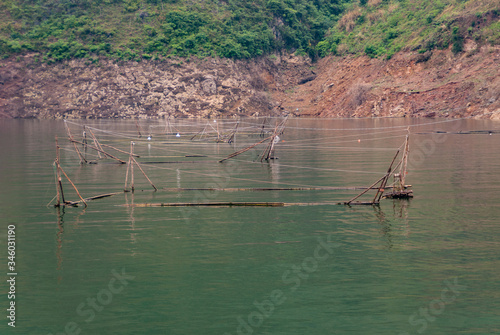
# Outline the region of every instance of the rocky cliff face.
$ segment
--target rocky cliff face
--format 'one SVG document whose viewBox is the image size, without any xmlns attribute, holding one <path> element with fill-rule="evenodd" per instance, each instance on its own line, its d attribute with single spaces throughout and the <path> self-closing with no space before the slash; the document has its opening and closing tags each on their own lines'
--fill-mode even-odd
<svg viewBox="0 0 500 335">
<path fill-rule="evenodd" d="M 224 59 L 207 59 L 187 62 L 173 61 L 164 62 L 152 61 L 117 63 L 104 59 L 97 64 L 88 64 L 84 59 L 49 65 L 34 62 L 32 54 L 20 60 L 5 60 L 0 63 L 0 117 L 39 118 L 76 118 L 179 117 L 226 117 L 276 115 L 291 112 L 298 116 L 340 117 L 394 116 L 403 117 L 475 117 L 500 119 L 500 48 L 489 46 L 478 47 L 471 41 L 467 41 L 464 54 L 454 55 L 449 49 L 423 54 L 402 52 L 389 61 L 365 57 L 325 58 L 312 65 L 308 59 L 289 55 L 281 55 L 246 61 L 235 61 Z"/>
<path fill-rule="evenodd" d="M 473 41 L 467 41 L 464 53 L 455 55 L 449 50 L 437 50 L 431 53 L 421 54 L 414 52 L 397 54 L 392 60 L 371 59 L 367 57 L 351 58 L 327 58 L 320 60 L 316 66 L 318 75 L 314 80 L 298 86 L 292 92 L 275 94 L 276 98 L 283 101 L 283 107 L 290 110 L 299 109 L 304 116 L 332 117 L 356 117 L 379 116 L 410 117 L 470 117 L 500 119 L 500 48 L 491 46 L 478 47 Z"/>
<path fill-rule="evenodd" d="M 9 60 L 3 62 L 0 72 L 0 115 L 4 117 L 27 118 L 91 118 L 164 117 L 168 115 L 176 117 L 227 117 L 247 115 L 270 115 L 281 113 L 276 108 L 269 91 L 292 85 L 289 81 L 310 73 L 308 59 L 291 56 L 265 58 L 249 61 L 234 61 L 226 59 L 209 59 L 186 62 L 176 61 L 162 62 L 148 61 L 123 63 L 119 64 L 108 60 L 102 60 L 97 64 L 89 64 L 84 60 L 75 60 L 51 65 L 35 63 L 31 54 L 20 61 Z"/>
</svg>

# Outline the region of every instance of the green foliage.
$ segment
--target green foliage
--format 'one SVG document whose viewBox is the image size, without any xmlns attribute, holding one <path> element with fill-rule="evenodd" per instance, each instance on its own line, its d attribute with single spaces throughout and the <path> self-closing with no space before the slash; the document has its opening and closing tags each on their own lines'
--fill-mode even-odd
<svg viewBox="0 0 500 335">
<path fill-rule="evenodd" d="M 488 26 L 490 27 L 485 27 L 482 31 L 485 40 L 491 44 L 492 45 L 499 45 L 500 43 L 500 21 L 498 21 Z"/>
<path fill-rule="evenodd" d="M 495 14 L 495 0 L 479 2 L 472 0 L 384 0 L 372 2 L 360 1 L 358 6 L 354 1 L 338 22 L 315 47 L 320 57 L 329 54 L 365 54 L 371 57 L 384 57 L 388 59 L 401 50 L 418 50 L 423 53 L 437 48 L 442 49 L 450 48 L 455 54 L 462 51 L 466 36 L 470 37 L 479 42 L 485 41 L 495 44 L 500 44 L 500 30 L 498 24 L 499 16 Z M 476 9 L 475 14 L 471 14 L 470 6 Z M 330 39 L 333 35 L 337 36 L 337 42 Z M 476 21 L 481 23 L 479 30 Z"/>
<path fill-rule="evenodd" d="M 490 11 L 496 20 L 486 22 L 483 18 L 487 11 L 476 5 L 474 15 L 481 24 L 474 23 L 462 28 L 456 18 L 460 18 L 460 11 L 473 4 L 474 0 L 385 0 L 379 1 L 357 0 L 206 0 L 202 1 L 180 0 L 6 0 L 0 6 L 0 57 L 6 57 L 30 51 L 39 52 L 41 61 L 52 62 L 75 58 L 86 58 L 95 63 L 99 56 L 121 60 L 161 59 L 165 57 L 213 57 L 248 58 L 274 53 L 283 49 L 312 57 L 349 53 L 389 58 L 402 49 L 427 50 L 451 47 L 454 52 L 462 52 L 465 36 L 481 41 L 497 44 L 500 39 L 498 15 Z M 461 27 L 456 32 L 452 29 L 456 26 Z"/>
<path fill-rule="evenodd" d="M 452 48 L 452 52 L 456 54 L 457 53 L 461 52 L 463 50 L 463 46 L 464 40 L 459 30 L 459 28 L 458 26 L 454 26 L 452 32 L 452 39 L 453 43 Z"/>
<path fill-rule="evenodd" d="M 378 54 L 377 50 L 374 46 L 370 45 L 367 45 L 364 50 L 365 54 L 369 56 L 371 58 L 376 58 Z"/>
<path fill-rule="evenodd" d="M 40 52 L 44 61 L 59 61 L 72 58 L 104 56 L 116 59 L 133 60 L 178 56 L 185 57 L 195 55 L 199 57 L 214 56 L 236 58 L 249 58 L 284 49 L 301 52 L 313 56 L 317 55 L 316 44 L 324 38 L 326 32 L 337 20 L 347 4 L 353 0 L 238 0 L 217 1 L 211 0 L 200 2 L 184 0 L 10 0 L 0 8 L 1 17 L 9 19 L 0 22 L 0 52 L 5 56 L 31 50 Z"/>
</svg>

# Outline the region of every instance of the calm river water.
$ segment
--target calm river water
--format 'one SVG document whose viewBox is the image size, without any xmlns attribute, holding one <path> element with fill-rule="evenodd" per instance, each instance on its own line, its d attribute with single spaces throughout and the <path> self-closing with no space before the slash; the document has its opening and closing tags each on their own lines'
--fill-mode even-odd
<svg viewBox="0 0 500 335">
<path fill-rule="evenodd" d="M 137 160 L 159 191 L 155 193 L 137 167 L 134 171 L 136 191 L 89 202 L 89 207 L 57 209 L 48 205 L 56 193 L 54 182 L 55 135 L 61 146 L 61 165 L 84 197 L 123 190 L 127 167 L 104 158 L 97 164 L 81 164 L 66 136 L 64 121 L 0 120 L 0 205 L 1 221 L 0 258 L 2 319 L 0 334 L 208 334 L 322 334 L 500 334 L 500 133 L 500 123 L 473 120 L 389 119 L 336 120 L 290 119 L 276 147 L 276 160 L 261 163 L 258 156 L 265 147 L 259 146 L 221 164 L 216 161 L 263 138 L 259 135 L 263 119 L 242 120 L 234 143 L 216 143 L 208 138 L 189 140 L 198 131 L 225 133 L 236 126 L 233 121 L 141 121 L 143 137 L 138 138 L 134 121 L 76 121 L 67 123 L 77 141 L 82 139 L 82 124 L 90 125 L 100 142 L 128 151 L 132 139 Z M 334 205 L 355 196 L 359 191 L 345 189 L 252 191 L 247 188 L 353 187 L 370 185 L 384 174 L 398 147 L 403 143 L 409 125 L 411 155 L 406 183 L 413 185 L 415 197 L 411 201 L 383 199 L 379 207 Z M 283 207 L 133 207 L 129 204 L 221 201 L 288 203 Z M 15 275 L 9 275 L 7 235 L 9 225 L 15 232 Z M 66 199 L 79 200 L 67 180 L 63 179 Z M 9 305 L 15 301 L 15 328 L 9 326 Z M 171 188 L 224 188 L 232 190 L 175 190 Z M 15 277 L 15 298 L 9 295 L 11 278 Z M 105 149 L 126 161 L 127 154 Z M 87 151 L 87 160 L 96 159 L 95 152 Z M 145 134 L 154 135 L 149 142 Z"/>
</svg>

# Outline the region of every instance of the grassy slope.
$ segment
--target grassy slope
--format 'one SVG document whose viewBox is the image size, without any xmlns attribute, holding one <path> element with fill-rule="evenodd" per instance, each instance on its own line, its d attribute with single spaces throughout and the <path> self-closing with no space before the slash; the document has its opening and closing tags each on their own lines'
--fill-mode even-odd
<svg viewBox="0 0 500 335">
<path fill-rule="evenodd" d="M 372 57 L 389 57 L 401 50 L 418 50 L 423 53 L 434 48 L 446 48 L 451 45 L 454 52 L 461 52 L 464 38 L 472 38 L 481 43 L 500 44 L 500 0 L 494 0 L 230 0 L 143 0 L 5 0 L 0 3 L 0 54 L 5 57 L 31 51 L 39 52 L 42 60 L 50 62 L 73 58 L 86 58 L 96 62 L 101 55 L 117 59 L 142 59 L 170 57 L 211 56 L 234 58 L 249 58 L 285 49 L 312 56 L 332 54 L 366 54 Z"/>
<path fill-rule="evenodd" d="M 328 28 L 332 26 L 350 0 L 253 0 L 208 0 L 204 1 L 180 0 L 144 0 L 57 0 L 4 0 L 0 5 L 0 14 L 3 19 L 0 23 L 0 52 L 7 55 L 28 51 L 37 51 L 46 56 L 46 60 L 59 60 L 77 57 L 93 57 L 103 55 L 119 59 L 135 59 L 174 56 L 187 57 L 194 55 L 201 57 L 214 56 L 233 58 L 250 58 L 285 48 L 314 56 L 316 43 L 322 39 Z"/>
<path fill-rule="evenodd" d="M 417 50 L 424 53 L 435 48 L 444 49 L 451 45 L 454 52 L 461 52 L 465 38 L 471 38 L 480 43 L 500 44 L 500 1 L 496 0 L 489 1 L 465 0 L 407 0 L 395 1 L 369 0 L 365 3 L 357 3 L 352 6 L 329 32 L 327 37 L 316 46 L 322 56 L 331 53 L 342 55 L 366 53 L 370 57 L 385 57 L 390 58 L 395 53 L 401 50 Z"/>
</svg>

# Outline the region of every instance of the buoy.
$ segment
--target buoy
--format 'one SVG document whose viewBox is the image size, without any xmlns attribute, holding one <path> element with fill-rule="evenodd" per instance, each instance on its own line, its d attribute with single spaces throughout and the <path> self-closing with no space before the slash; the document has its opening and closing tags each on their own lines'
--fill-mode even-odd
<svg viewBox="0 0 500 335">
<path fill-rule="evenodd" d="M 180 136 L 179 132 L 178 134 L 177 132 L 176 137 L 179 138 Z"/>
<path fill-rule="evenodd" d="M 358 143 L 362 142 L 360 141 L 362 140 L 358 139 Z"/>
<path fill-rule="evenodd" d="M 147 138 L 148 141 L 151 141 L 152 137 L 150 134 Z"/>
</svg>

